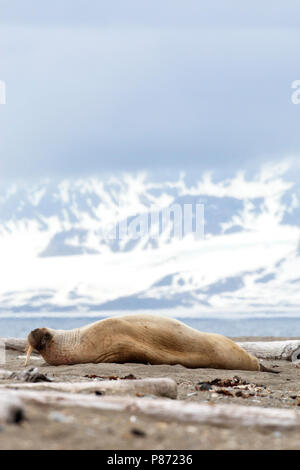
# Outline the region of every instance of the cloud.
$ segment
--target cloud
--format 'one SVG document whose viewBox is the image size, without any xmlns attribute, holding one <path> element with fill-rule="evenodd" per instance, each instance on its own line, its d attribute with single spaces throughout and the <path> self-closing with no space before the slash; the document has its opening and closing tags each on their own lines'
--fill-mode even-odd
<svg viewBox="0 0 300 470">
<path fill-rule="evenodd" d="M 4 3 L 0 39 L 2 47 L 0 77 L 7 84 L 7 104 L 0 107 L 0 174 L 5 178 L 101 174 L 105 171 L 180 169 L 184 168 L 203 169 L 218 168 L 222 174 L 241 168 L 255 169 L 258 164 L 271 158 L 280 160 L 284 155 L 300 153 L 300 144 L 298 136 L 300 106 L 291 104 L 291 82 L 297 79 L 300 33 L 295 27 L 298 16 L 293 14 L 293 5 L 282 13 L 275 1 L 271 9 L 253 4 L 246 16 L 236 2 L 229 2 L 213 11 L 211 6 L 204 7 L 197 2 L 191 2 L 188 9 L 179 2 L 152 4 L 144 10 L 138 2 L 116 2 L 119 8 L 115 9 L 103 2 L 92 2 L 89 9 L 80 2 L 51 2 L 47 7 L 39 8 L 37 1 L 25 2 L 13 10 L 13 1 Z M 279 23 L 279 17 L 284 21 L 284 29 Z"/>
<path fill-rule="evenodd" d="M 297 0 L 291 0 L 283 6 L 281 0 L 268 0 L 264 2 L 257 0 L 241 2 L 237 0 L 228 0 L 223 3 L 218 0 L 202 3 L 196 0 L 190 0 L 184 5 L 181 0 L 153 0 L 147 3 L 136 0 L 115 0 L 108 2 L 101 0 L 90 0 L 87 6 L 86 0 L 52 0 L 51 3 L 42 4 L 37 0 L 1 0 L 1 19 L 5 24 L 10 23 L 54 25 L 60 24 L 81 26 L 86 25 L 107 26 L 152 27 L 169 26 L 178 28 L 195 26 L 208 27 L 235 27 L 239 28 L 256 27 L 276 27 L 283 28 L 299 26 L 298 4 Z"/>
</svg>

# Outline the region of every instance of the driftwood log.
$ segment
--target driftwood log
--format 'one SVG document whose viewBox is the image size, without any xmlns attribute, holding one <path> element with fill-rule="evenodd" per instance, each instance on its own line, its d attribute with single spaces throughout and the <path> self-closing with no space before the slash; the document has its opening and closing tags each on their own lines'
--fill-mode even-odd
<svg viewBox="0 0 300 470">
<path fill-rule="evenodd" d="M 0 379 L 6 379 L 10 378 L 13 372 L 11 371 L 6 370 L 2 369 L 0 369 Z"/>
<path fill-rule="evenodd" d="M 21 400 L 18 396 L 10 394 L 6 394 L 0 393 L 0 423 L 18 423 L 22 421 L 25 417 L 24 406 Z"/>
<path fill-rule="evenodd" d="M 65 383 L 59 382 L 54 382 L 22 383 L 4 384 L 0 385 L 0 390 L 5 389 L 17 389 L 38 391 L 55 391 L 71 393 L 80 393 L 84 392 L 89 393 L 101 392 L 113 394 L 130 394 L 153 395 L 161 397 L 166 397 L 174 399 L 177 397 L 177 384 L 173 379 L 167 378 L 145 378 L 147 379 L 125 380 L 108 380 L 88 382 Z"/>
<path fill-rule="evenodd" d="M 182 422 L 201 424 L 215 425 L 227 427 L 240 426 L 250 426 L 265 427 L 279 429 L 300 429 L 300 411 L 296 410 L 273 408 L 268 408 L 227 404 L 202 404 L 186 403 L 180 400 L 176 401 L 164 398 L 156 399 L 128 397 L 99 397 L 94 395 L 82 394 L 73 394 L 54 392 L 18 390 L 9 392 L 9 396 L 20 398 L 24 403 L 43 405 L 51 405 L 65 407 L 76 407 L 92 409 L 101 411 L 124 412 L 149 416 L 163 420 L 170 420 Z"/>
<path fill-rule="evenodd" d="M 294 362 L 298 362 L 300 359 L 300 340 L 291 340 L 287 341 L 272 341 L 244 342 L 236 343 L 243 348 L 248 352 L 258 358 L 265 359 L 277 359 L 286 360 Z"/>
<path fill-rule="evenodd" d="M 0 342 L 4 343 L 7 350 L 8 349 L 16 350 L 18 351 L 25 352 L 27 346 L 27 342 L 25 339 L 17 338 L 0 338 Z"/>
</svg>

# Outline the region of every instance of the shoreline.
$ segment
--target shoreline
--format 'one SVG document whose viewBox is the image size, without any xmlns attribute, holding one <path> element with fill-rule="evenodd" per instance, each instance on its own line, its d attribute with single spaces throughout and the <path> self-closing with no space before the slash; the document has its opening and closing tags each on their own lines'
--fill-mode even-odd
<svg viewBox="0 0 300 470">
<path fill-rule="evenodd" d="M 0 438 L 0 449 L 105 449 L 109 450 L 136 449 L 174 450 L 187 449 L 298 449 L 300 445 L 300 429 L 291 430 L 218 426 L 164 420 L 139 414 L 134 415 L 130 412 L 117 412 L 87 409 L 75 407 L 67 408 L 50 405 L 31 405 L 26 405 L 26 420 L 18 425 L 12 424 L 1 425 Z M 176 381 L 178 388 L 178 400 L 188 403 L 229 403 L 238 405 L 273 408 L 282 408 L 300 411 L 298 396 L 300 377 L 300 369 L 297 365 L 287 361 L 267 360 L 261 362 L 281 372 L 277 375 L 264 372 L 208 369 L 188 369 L 182 366 L 130 364 L 79 364 L 72 366 L 48 366 L 41 357 L 37 356 L 30 363 L 30 367 L 38 367 L 40 372 L 57 382 L 80 382 L 90 380 L 85 376 L 122 377 L 132 374 L 137 378 L 148 378 L 169 377 Z M 214 390 L 200 390 L 197 384 L 218 379 L 231 379 L 236 376 L 251 385 L 254 391 L 252 395 L 248 392 L 237 393 L 228 387 L 226 394 L 218 393 Z M 24 354 L 17 351 L 6 350 L 6 364 L 1 365 L 2 369 L 18 372 L 24 370 Z M 254 337 L 239 337 L 234 340 L 251 341 Z M 14 379 L 0 380 L 0 383 L 14 383 Z M 263 336 L 254 340 L 266 340 Z M 267 340 L 279 340 L 275 336 Z"/>
<path fill-rule="evenodd" d="M 238 337 L 261 337 L 265 339 L 269 337 L 284 338 L 288 337 L 295 339 L 299 336 L 300 326 L 300 316 L 279 316 L 271 317 L 266 315 L 252 317 L 240 315 L 236 317 L 200 317 L 202 318 L 182 317 L 173 315 L 171 316 L 191 327 L 204 332 L 212 332 L 235 338 Z M 29 331 L 44 326 L 55 329 L 65 329 L 67 330 L 83 326 L 108 317 L 99 315 L 91 317 L 82 315 L 72 316 L 61 315 L 57 316 L 42 315 L 37 316 L 31 315 L 22 316 L 4 317 L 0 315 L 0 329 L 2 337 L 15 337 L 22 338 L 26 337 Z"/>
</svg>

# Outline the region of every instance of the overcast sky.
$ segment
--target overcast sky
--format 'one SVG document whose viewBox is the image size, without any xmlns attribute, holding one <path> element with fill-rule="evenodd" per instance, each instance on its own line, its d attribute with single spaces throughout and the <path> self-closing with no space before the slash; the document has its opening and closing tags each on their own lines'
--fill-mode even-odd
<svg viewBox="0 0 300 470">
<path fill-rule="evenodd" d="M 164 171 L 169 168 L 198 170 L 215 169 L 224 173 L 241 168 L 254 168 L 262 162 L 300 155 L 300 106 L 291 103 L 291 83 L 300 78 L 300 5 L 298 1 L 252 1 L 142 0 L 0 0 L 0 79 L 7 83 L 7 105 L 0 105 L 0 179 L 19 177 L 68 176 L 100 173 L 104 171 L 148 169 Z"/>
</svg>

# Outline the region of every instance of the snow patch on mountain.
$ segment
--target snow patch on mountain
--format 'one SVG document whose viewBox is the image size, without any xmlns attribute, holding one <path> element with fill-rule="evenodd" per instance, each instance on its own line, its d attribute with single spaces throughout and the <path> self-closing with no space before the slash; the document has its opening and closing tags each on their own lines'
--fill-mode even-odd
<svg viewBox="0 0 300 470">
<path fill-rule="evenodd" d="M 1 190 L 0 197 L 0 310 L 1 314 L 68 312 L 86 314 L 152 310 L 176 316 L 194 316 L 207 314 L 296 312 L 300 305 L 300 218 L 300 188 L 290 176 L 291 162 L 285 161 L 279 164 L 267 166 L 250 178 L 241 172 L 229 180 L 217 181 L 208 173 L 190 183 L 184 174 L 168 181 L 158 181 L 146 173 L 60 181 L 48 180 L 35 185 L 17 184 Z M 112 239 L 107 236 L 115 225 L 126 220 L 134 224 L 138 217 L 147 216 L 154 210 L 158 213 L 165 208 L 170 208 L 175 204 L 183 210 L 186 204 L 203 204 L 205 212 L 205 240 L 196 239 L 191 230 L 180 239 L 170 236 L 174 227 L 174 221 L 157 237 L 153 236 L 154 223 L 150 223 L 148 232 L 135 239 Z"/>
</svg>

